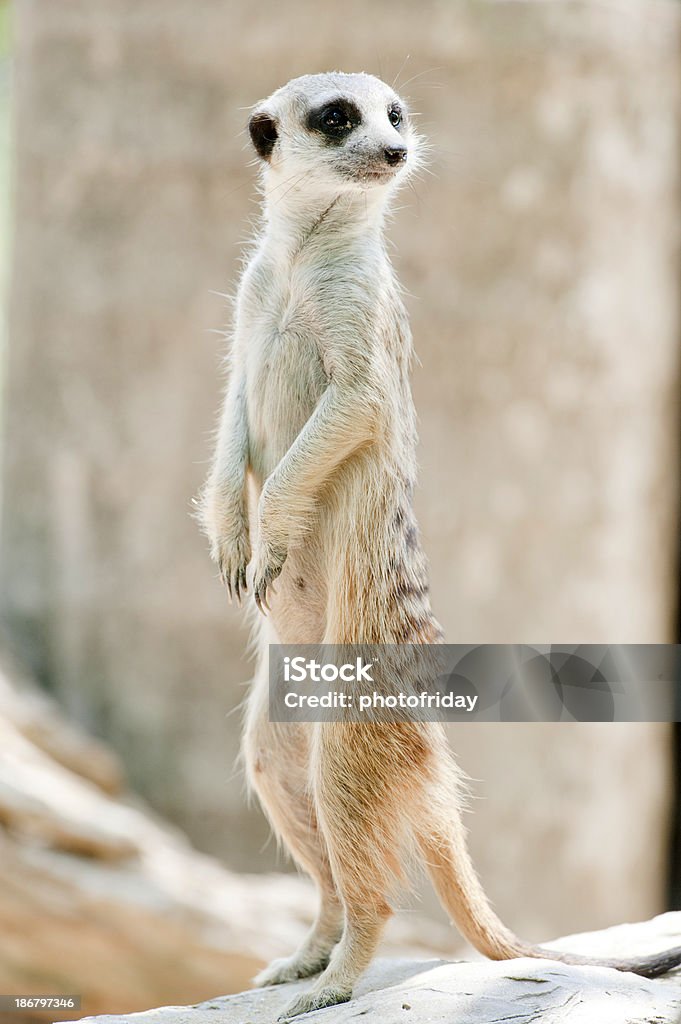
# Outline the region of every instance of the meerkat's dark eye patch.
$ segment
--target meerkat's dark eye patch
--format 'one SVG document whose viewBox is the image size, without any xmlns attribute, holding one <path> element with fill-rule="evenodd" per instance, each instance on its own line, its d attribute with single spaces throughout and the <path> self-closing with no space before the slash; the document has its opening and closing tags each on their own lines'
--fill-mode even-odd
<svg viewBox="0 0 681 1024">
<path fill-rule="evenodd" d="M 401 126 L 403 119 L 403 111 L 399 104 L 393 102 L 388 109 L 388 118 L 391 124 L 394 128 L 398 128 Z"/>
<path fill-rule="evenodd" d="M 307 119 L 307 126 L 309 130 L 322 134 L 330 143 L 341 144 L 354 128 L 361 124 L 361 112 L 355 103 L 349 100 L 341 98 L 314 109 L 309 112 Z"/>
<path fill-rule="evenodd" d="M 269 160 L 275 144 L 278 138 L 277 128 L 274 119 L 264 112 L 260 112 L 254 114 L 250 119 L 248 125 L 249 133 L 253 144 L 259 156 L 264 160 Z"/>
</svg>

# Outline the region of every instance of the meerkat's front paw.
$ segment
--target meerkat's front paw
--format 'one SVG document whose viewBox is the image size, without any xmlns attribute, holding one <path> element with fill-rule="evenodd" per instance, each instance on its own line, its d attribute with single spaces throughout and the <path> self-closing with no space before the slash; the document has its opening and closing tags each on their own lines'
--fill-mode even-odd
<svg viewBox="0 0 681 1024">
<path fill-rule="evenodd" d="M 241 489 L 229 489 L 211 476 L 196 502 L 197 508 L 196 516 L 210 544 L 210 553 L 213 560 L 218 565 L 220 577 L 227 590 L 230 601 L 234 598 L 240 603 L 242 595 L 247 589 L 247 578 L 246 571 L 251 558 L 248 518 Z"/>
<path fill-rule="evenodd" d="M 234 598 L 240 605 L 242 596 L 247 590 L 247 568 L 251 558 L 251 550 L 248 532 L 244 529 L 237 535 L 233 537 L 221 537 L 215 540 L 211 549 L 212 557 L 218 566 L 221 579 L 227 590 L 230 601 Z"/>
<path fill-rule="evenodd" d="M 270 611 L 270 606 L 268 600 L 268 589 L 281 573 L 287 556 L 286 550 L 261 541 L 257 548 L 254 562 L 253 589 L 254 599 L 259 610 L 265 615 L 265 610 Z"/>
</svg>

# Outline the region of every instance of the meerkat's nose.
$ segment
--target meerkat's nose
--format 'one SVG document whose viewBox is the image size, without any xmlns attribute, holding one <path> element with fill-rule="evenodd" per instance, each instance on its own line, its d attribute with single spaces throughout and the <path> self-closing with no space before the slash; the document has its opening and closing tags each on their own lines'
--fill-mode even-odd
<svg viewBox="0 0 681 1024">
<path fill-rule="evenodd" d="M 407 157 L 407 150 L 406 146 L 399 146 L 395 147 L 386 147 L 384 150 L 384 157 L 387 163 L 391 166 L 396 166 L 401 163 L 406 161 Z"/>
</svg>

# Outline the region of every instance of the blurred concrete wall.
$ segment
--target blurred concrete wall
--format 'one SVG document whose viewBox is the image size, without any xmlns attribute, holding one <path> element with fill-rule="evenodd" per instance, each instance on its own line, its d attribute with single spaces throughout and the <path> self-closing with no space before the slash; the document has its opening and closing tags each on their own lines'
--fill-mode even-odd
<svg viewBox="0 0 681 1024">
<path fill-rule="evenodd" d="M 248 676 L 241 620 L 227 608 L 189 510 L 205 471 L 219 397 L 221 340 L 209 332 L 228 318 L 220 293 L 233 289 L 256 207 L 244 125 L 247 107 L 295 74 L 338 67 L 399 78 L 433 144 L 432 172 L 404 196 L 392 232 L 421 360 L 413 381 L 421 425 L 419 512 L 432 565 L 435 606 L 452 642 L 632 642 L 674 639 L 678 450 L 680 10 L 674 2 L 506 4 L 424 2 L 238 4 L 217 0 L 19 1 L 17 13 L 16 241 L 5 428 L 1 609 L 18 651 L 76 718 L 116 743 L 137 786 L 203 844 L 239 867 L 270 866 L 275 854 L 258 811 L 247 811 L 234 769 L 242 683 Z M 452 731 L 464 767 L 479 783 L 471 823 L 473 851 L 498 910 L 531 938 L 648 915 L 662 907 L 670 782 L 668 730 L 659 726 L 477 727 Z"/>
</svg>

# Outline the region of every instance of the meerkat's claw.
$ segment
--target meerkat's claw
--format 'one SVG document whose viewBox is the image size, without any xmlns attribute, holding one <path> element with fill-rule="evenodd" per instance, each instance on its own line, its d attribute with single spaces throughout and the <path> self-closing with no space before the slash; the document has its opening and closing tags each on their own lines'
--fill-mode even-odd
<svg viewBox="0 0 681 1024">
<path fill-rule="evenodd" d="M 218 572 L 220 581 L 227 591 L 229 601 L 232 602 L 232 595 L 230 575 L 227 565 L 224 559 L 218 555 L 216 559 L 218 563 Z"/>
<path fill-rule="evenodd" d="M 242 598 L 242 594 L 246 589 L 246 571 L 251 555 L 250 546 L 247 534 L 243 534 L 232 540 L 219 540 L 215 545 L 213 556 L 218 565 L 220 579 L 227 592 L 228 599 L 231 604 L 235 602 L 240 605 Z"/>
<path fill-rule="evenodd" d="M 266 588 L 262 586 L 258 588 L 254 588 L 254 599 L 259 611 L 265 616 L 270 609 L 266 601 Z"/>
<path fill-rule="evenodd" d="M 253 578 L 253 593 L 256 604 L 260 612 L 264 615 L 271 611 L 270 602 L 270 593 L 275 594 L 276 592 L 272 584 L 281 574 L 287 555 L 267 548 L 256 561 L 256 568 Z"/>
<path fill-rule="evenodd" d="M 241 567 L 237 566 L 230 570 L 225 582 L 231 602 L 232 596 L 239 607 L 241 607 L 243 594 L 246 590 L 245 577 L 246 571 L 245 566 Z"/>
<path fill-rule="evenodd" d="M 254 598 L 259 611 L 266 616 L 271 610 L 267 597 L 267 579 L 263 576 L 260 581 L 256 584 L 254 580 Z"/>
<path fill-rule="evenodd" d="M 267 616 L 268 613 L 271 612 L 271 608 L 267 599 L 267 585 L 263 582 L 259 588 L 255 591 L 255 598 L 256 604 L 259 610 L 263 615 Z"/>
</svg>

